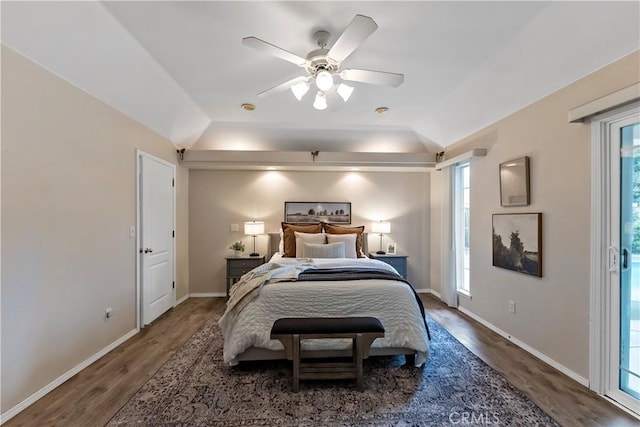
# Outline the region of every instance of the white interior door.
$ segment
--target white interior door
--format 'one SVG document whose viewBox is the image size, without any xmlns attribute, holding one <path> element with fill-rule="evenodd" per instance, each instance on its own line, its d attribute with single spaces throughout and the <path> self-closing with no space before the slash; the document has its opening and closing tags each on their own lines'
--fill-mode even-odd
<svg viewBox="0 0 640 427">
<path fill-rule="evenodd" d="M 175 166 L 149 155 L 141 153 L 139 157 L 140 161 L 140 234 L 141 296 L 141 310 L 142 326 L 147 325 L 174 305 L 175 301 L 174 250 L 174 186 Z"/>
</svg>

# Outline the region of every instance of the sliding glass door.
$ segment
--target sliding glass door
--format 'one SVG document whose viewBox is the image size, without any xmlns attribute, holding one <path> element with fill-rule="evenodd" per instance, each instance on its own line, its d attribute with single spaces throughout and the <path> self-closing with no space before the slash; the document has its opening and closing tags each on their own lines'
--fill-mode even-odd
<svg viewBox="0 0 640 427">
<path fill-rule="evenodd" d="M 615 400 L 636 411 L 640 411 L 640 118 L 635 115 L 610 124 L 611 145 L 611 246 L 616 262 L 611 270 L 610 291 L 610 302 L 611 324 L 609 342 L 610 347 L 609 394 Z"/>
<path fill-rule="evenodd" d="M 620 390 L 635 398 L 640 400 L 640 123 L 634 123 L 633 118 L 630 123 L 621 123 L 619 127 L 620 137 L 620 245 L 621 252 L 620 263 L 620 284 L 619 309 L 620 329 L 619 384 Z"/>
</svg>

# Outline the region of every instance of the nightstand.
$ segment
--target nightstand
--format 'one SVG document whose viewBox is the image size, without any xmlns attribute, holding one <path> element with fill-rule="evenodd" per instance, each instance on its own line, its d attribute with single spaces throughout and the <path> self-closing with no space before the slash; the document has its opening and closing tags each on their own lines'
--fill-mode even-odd
<svg viewBox="0 0 640 427">
<path fill-rule="evenodd" d="M 230 287 L 241 278 L 240 277 L 254 268 L 265 263 L 265 256 L 243 256 L 241 257 L 226 257 L 226 295 L 229 296 Z"/>
<path fill-rule="evenodd" d="M 408 256 L 404 255 L 391 255 L 385 254 L 385 255 L 373 253 L 368 253 L 369 258 L 375 259 L 386 263 L 394 267 L 403 278 L 407 281 L 407 260 Z"/>
</svg>

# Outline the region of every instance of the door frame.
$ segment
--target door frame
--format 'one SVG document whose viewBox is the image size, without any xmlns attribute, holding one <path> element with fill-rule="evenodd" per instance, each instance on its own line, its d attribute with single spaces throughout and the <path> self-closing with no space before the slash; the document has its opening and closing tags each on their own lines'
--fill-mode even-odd
<svg viewBox="0 0 640 427">
<path fill-rule="evenodd" d="M 640 101 L 628 105 L 600 115 L 593 118 L 591 124 L 591 195 L 590 304 L 589 388 L 604 396 L 618 406 L 638 418 L 640 414 L 634 413 L 631 409 L 607 395 L 610 383 L 612 315 L 611 274 L 610 269 L 618 268 L 619 254 L 610 248 L 608 243 L 612 241 L 612 227 L 618 220 L 611 218 L 611 206 L 618 201 L 619 195 L 612 194 L 612 159 L 610 131 L 611 126 L 640 112 Z"/>
<path fill-rule="evenodd" d="M 158 157 L 136 148 L 136 245 L 135 249 L 136 269 L 136 297 L 135 301 L 136 313 L 136 328 L 139 332 L 143 326 L 142 311 L 142 295 L 143 289 L 141 263 L 142 265 L 142 232 L 142 218 L 141 214 L 142 196 L 142 158 L 145 157 L 148 159 L 156 161 L 171 168 L 173 177 L 174 187 L 172 200 L 173 210 L 172 216 L 173 220 L 173 229 L 176 230 L 176 189 L 175 185 L 176 173 L 176 165 Z M 177 268 L 176 263 L 177 258 L 176 251 L 176 239 L 174 235 L 173 242 L 173 257 L 172 261 L 173 265 L 172 279 L 175 284 L 176 281 L 176 272 Z M 173 308 L 176 304 L 176 288 L 174 285 L 173 292 Z"/>
</svg>

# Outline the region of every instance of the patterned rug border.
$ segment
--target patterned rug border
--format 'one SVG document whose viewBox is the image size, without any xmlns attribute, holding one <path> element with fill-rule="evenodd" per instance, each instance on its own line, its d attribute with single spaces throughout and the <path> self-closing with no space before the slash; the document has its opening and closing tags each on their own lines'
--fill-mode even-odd
<svg viewBox="0 0 640 427">
<path fill-rule="evenodd" d="M 559 425 L 534 403 L 527 394 L 513 385 L 498 371 L 483 361 L 434 320 L 427 317 L 433 336 L 430 360 L 424 368 L 405 367 L 403 357 L 369 358 L 365 366 L 365 392 L 357 392 L 350 382 L 302 382 L 300 393 L 291 393 L 291 369 L 289 361 L 251 362 L 232 368 L 222 362 L 222 338 L 217 322 L 221 314 L 216 313 L 172 355 L 118 412 L 107 425 L 183 425 L 187 426 L 246 425 L 314 425 L 340 426 L 357 425 L 368 426 L 391 425 L 507 425 L 512 426 Z M 479 371 L 497 385 L 491 394 L 486 391 L 487 384 L 476 384 L 476 379 L 463 387 L 454 382 L 442 385 L 438 382 L 468 371 Z M 465 370 L 453 369 L 433 365 L 442 357 L 447 360 L 447 351 L 466 357 Z M 264 406 L 254 405 L 257 415 L 238 417 L 240 408 L 253 405 L 253 400 L 260 398 Z M 407 397 L 398 403 L 398 407 L 381 408 L 388 400 L 380 400 L 381 394 L 393 400 L 399 392 Z M 350 404 L 368 402 L 371 410 L 355 411 Z M 454 402 L 447 405 L 439 400 L 453 397 Z M 496 408 L 509 408 L 510 412 L 497 412 Z M 322 404 L 332 410 L 322 412 Z M 372 387 L 372 382 L 379 382 L 382 386 Z M 384 385 L 393 388 L 385 391 Z"/>
</svg>

